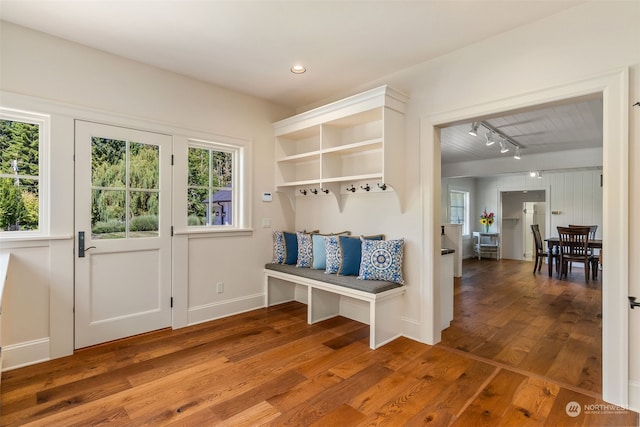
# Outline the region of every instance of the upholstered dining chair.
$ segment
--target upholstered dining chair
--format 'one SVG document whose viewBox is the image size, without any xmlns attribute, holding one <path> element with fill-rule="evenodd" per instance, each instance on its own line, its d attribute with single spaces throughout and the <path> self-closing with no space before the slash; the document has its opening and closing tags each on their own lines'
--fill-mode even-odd
<svg viewBox="0 0 640 427">
<path fill-rule="evenodd" d="M 536 252 L 535 255 L 535 259 L 533 273 L 540 272 L 545 259 L 549 256 L 548 252 L 545 249 L 544 245 L 539 228 L 539 224 L 532 224 L 531 227 L 534 239 Z M 556 255 L 552 255 L 548 262 L 553 263 L 555 256 Z M 558 264 L 556 261 L 556 267 Z"/>
<path fill-rule="evenodd" d="M 589 280 L 590 263 L 588 251 L 588 244 L 590 232 L 590 227 L 562 227 L 558 226 L 560 265 L 560 278 L 567 276 L 570 264 L 574 262 L 579 262 L 584 264 L 585 276 L 585 281 Z"/>
</svg>

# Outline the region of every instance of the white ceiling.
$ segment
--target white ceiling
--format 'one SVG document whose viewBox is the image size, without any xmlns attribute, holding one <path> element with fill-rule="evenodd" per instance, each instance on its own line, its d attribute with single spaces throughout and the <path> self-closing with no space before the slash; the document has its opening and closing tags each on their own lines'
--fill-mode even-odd
<svg viewBox="0 0 640 427">
<path fill-rule="evenodd" d="M 602 96 L 597 96 L 570 100 L 555 105 L 541 106 L 532 110 L 508 113 L 492 118 L 480 118 L 486 123 L 522 147 L 521 153 L 523 158 L 528 155 L 581 149 L 603 147 L 603 109 Z M 442 163 L 446 164 L 511 156 L 515 154 L 515 146 L 506 144 L 511 150 L 504 154 L 500 153 L 500 145 L 496 143 L 487 147 L 485 134 L 489 131 L 483 127 L 478 128 L 477 136 L 470 135 L 471 123 L 465 123 L 441 129 L 441 153 Z"/>
<path fill-rule="evenodd" d="M 507 0 L 339 1 L 311 0 L 307 1 L 119 0 L 0 0 L 0 19 L 144 63 L 294 108 L 304 107 L 338 94 L 348 93 L 352 88 L 496 35 L 560 12 L 584 2 L 580 0 Z M 498 118 L 484 118 L 489 123 L 525 147 L 523 154 L 602 146 L 602 99 L 593 99 L 531 111 L 514 113 Z M 442 162 L 449 163 L 500 157 L 498 144 L 486 148 L 483 133 L 476 137 L 468 135 L 470 122 L 442 130 Z M 307 73 L 296 75 L 288 70 L 297 62 L 307 66 Z"/>
<path fill-rule="evenodd" d="M 0 0 L 0 18 L 4 20 L 168 70 L 294 108 L 303 107 L 398 71 L 515 28 L 544 18 L 584 2 L 580 0 L 519 0 L 327 1 L 323 0 L 307 1 L 119 0 Z M 295 76 L 288 70 L 296 63 L 303 63 L 309 71 Z"/>
</svg>

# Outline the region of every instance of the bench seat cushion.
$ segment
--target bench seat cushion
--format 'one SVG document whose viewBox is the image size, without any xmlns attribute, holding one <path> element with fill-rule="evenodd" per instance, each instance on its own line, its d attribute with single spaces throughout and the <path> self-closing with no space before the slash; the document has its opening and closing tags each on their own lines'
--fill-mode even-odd
<svg viewBox="0 0 640 427">
<path fill-rule="evenodd" d="M 300 268 L 290 265 L 269 263 L 264 266 L 267 269 L 290 274 L 349 288 L 365 292 L 377 294 L 388 290 L 397 288 L 403 286 L 398 284 L 386 281 L 374 280 L 365 280 L 357 279 L 356 276 L 338 276 L 334 274 L 328 274 L 321 270 L 317 270 L 305 268 Z"/>
</svg>

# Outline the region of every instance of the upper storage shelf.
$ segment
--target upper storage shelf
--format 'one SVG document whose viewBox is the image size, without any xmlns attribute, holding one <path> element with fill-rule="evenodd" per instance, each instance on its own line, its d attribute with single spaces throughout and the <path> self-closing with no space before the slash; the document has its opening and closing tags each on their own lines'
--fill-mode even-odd
<svg viewBox="0 0 640 427">
<path fill-rule="evenodd" d="M 336 197 L 341 211 L 342 205 L 341 186 L 354 181 L 373 180 L 393 188 L 399 199 L 401 206 L 404 187 L 403 171 L 404 153 L 404 115 L 407 99 L 406 95 L 388 86 L 383 86 L 297 115 L 274 123 L 276 163 L 276 185 L 278 191 L 283 191 L 292 196 L 297 187 L 312 186 L 327 190 Z"/>
</svg>

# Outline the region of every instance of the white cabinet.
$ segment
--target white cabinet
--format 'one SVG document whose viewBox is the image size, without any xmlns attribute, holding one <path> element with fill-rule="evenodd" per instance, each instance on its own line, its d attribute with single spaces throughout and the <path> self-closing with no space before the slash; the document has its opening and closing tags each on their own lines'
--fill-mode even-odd
<svg viewBox="0 0 640 427">
<path fill-rule="evenodd" d="M 342 188 L 350 184 L 360 189 L 359 183 L 365 183 L 376 189 L 380 187 L 395 191 L 400 201 L 403 192 L 404 132 L 404 114 L 407 96 L 387 85 L 320 107 L 274 123 L 276 163 L 276 182 L 277 190 L 288 194 L 293 199 L 296 190 L 318 190 L 317 195 L 332 194 L 336 199 L 342 211 Z"/>
</svg>

